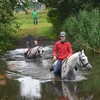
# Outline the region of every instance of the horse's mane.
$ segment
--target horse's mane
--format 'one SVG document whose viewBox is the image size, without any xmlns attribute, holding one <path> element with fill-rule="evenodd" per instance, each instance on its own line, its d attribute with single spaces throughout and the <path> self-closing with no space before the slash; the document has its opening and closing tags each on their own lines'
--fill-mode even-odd
<svg viewBox="0 0 100 100">
<path fill-rule="evenodd" d="M 75 52 L 77 53 L 73 53 L 68 59 L 70 59 L 74 57 L 79 55 L 80 52 Z"/>
</svg>

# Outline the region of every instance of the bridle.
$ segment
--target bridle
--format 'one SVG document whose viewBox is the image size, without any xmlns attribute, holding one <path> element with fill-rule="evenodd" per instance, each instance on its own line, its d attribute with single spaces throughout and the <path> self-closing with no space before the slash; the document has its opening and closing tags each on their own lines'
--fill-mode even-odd
<svg viewBox="0 0 100 100">
<path fill-rule="evenodd" d="M 84 62 L 82 61 L 82 57 L 85 57 L 83 56 L 80 57 L 79 55 L 79 59 L 82 64 L 84 68 L 90 63 L 88 61 L 85 65 Z"/>
</svg>

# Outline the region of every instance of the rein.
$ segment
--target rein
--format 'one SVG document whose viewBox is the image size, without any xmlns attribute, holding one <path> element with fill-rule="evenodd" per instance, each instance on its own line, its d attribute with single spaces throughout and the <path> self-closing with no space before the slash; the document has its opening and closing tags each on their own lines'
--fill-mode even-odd
<svg viewBox="0 0 100 100">
<path fill-rule="evenodd" d="M 64 59 L 61 64 L 64 65 L 62 64 L 68 60 L 66 59 Z"/>
</svg>

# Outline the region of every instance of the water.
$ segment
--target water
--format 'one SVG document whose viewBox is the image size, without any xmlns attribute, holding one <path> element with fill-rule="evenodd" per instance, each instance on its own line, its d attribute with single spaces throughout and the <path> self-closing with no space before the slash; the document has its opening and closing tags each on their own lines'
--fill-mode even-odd
<svg viewBox="0 0 100 100">
<path fill-rule="evenodd" d="M 51 54 L 52 52 L 52 46 L 48 46 L 43 48 L 45 52 L 45 53 L 42 58 L 35 60 L 32 62 L 26 62 L 24 58 L 23 53 L 28 49 L 18 49 L 7 52 L 3 58 L 6 63 L 6 64 L 2 61 L 0 61 L 0 100 L 100 100 L 100 72 L 99 68 L 100 64 L 100 55 L 91 55 L 93 56 L 88 55 L 89 60 L 93 68 L 90 72 L 84 72 L 84 76 L 88 79 L 77 82 L 69 82 L 58 80 L 60 81 L 54 81 L 53 78 L 53 73 L 50 72 L 49 69 L 52 65 L 53 63 Z"/>
</svg>

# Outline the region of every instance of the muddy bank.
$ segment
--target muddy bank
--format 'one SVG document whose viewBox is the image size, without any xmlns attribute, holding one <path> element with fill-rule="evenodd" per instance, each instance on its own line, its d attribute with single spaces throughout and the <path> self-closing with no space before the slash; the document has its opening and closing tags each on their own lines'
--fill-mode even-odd
<svg viewBox="0 0 100 100">
<path fill-rule="evenodd" d="M 40 46 L 45 46 L 54 45 L 57 40 L 49 39 L 41 37 L 35 38 L 37 37 L 32 36 L 33 40 L 37 40 Z M 29 36 L 22 38 L 18 40 L 17 40 L 16 44 L 16 48 L 27 48 L 27 41 Z"/>
</svg>

